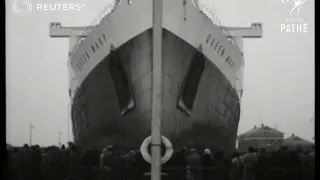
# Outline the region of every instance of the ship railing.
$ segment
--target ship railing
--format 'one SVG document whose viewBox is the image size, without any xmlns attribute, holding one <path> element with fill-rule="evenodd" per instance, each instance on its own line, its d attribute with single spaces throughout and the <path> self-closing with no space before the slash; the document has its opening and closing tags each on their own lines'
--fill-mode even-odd
<svg viewBox="0 0 320 180">
<path fill-rule="evenodd" d="M 197 5 L 198 10 L 201 12 L 210 19 L 213 24 L 219 28 L 220 28 L 223 33 L 227 34 L 227 38 L 230 43 L 234 46 L 241 52 L 239 46 L 238 47 L 237 43 L 227 28 L 223 25 L 218 17 L 217 13 L 212 11 L 214 10 L 210 8 L 209 9 L 208 5 L 204 4 L 201 0 L 198 0 L 196 3 L 194 0 L 196 7 Z"/>
<path fill-rule="evenodd" d="M 71 59 L 74 55 L 76 50 L 83 40 L 83 36 L 81 35 L 88 34 L 92 29 L 92 28 L 98 25 L 111 13 L 115 10 L 117 6 L 120 2 L 120 0 L 113 0 L 112 3 L 108 3 L 100 12 L 91 22 L 87 27 L 77 39 L 77 40 L 74 47 L 72 49 L 69 56 Z"/>
</svg>

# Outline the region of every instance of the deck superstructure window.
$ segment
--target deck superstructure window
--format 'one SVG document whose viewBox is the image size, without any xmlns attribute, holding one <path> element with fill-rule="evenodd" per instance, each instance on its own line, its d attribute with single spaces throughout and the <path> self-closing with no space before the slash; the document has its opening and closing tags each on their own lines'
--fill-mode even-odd
<svg viewBox="0 0 320 180">
<path fill-rule="evenodd" d="M 193 57 L 188 71 L 186 76 L 183 82 L 180 94 L 179 93 L 178 105 L 177 107 L 181 110 L 189 115 L 191 114 L 193 106 L 197 92 L 199 83 L 201 79 L 201 77 L 205 67 L 205 60 L 203 54 L 200 52 L 196 52 L 196 53 Z"/>
<path fill-rule="evenodd" d="M 125 70 L 116 53 L 117 52 L 112 52 L 110 56 L 111 56 L 109 67 L 110 74 L 113 80 L 114 85 L 118 99 L 121 115 L 125 115 L 127 113 L 135 107 L 135 103 L 132 91 L 127 78 Z"/>
<path fill-rule="evenodd" d="M 87 59 L 89 59 L 89 55 L 86 51 L 85 55 L 86 54 Z"/>
</svg>

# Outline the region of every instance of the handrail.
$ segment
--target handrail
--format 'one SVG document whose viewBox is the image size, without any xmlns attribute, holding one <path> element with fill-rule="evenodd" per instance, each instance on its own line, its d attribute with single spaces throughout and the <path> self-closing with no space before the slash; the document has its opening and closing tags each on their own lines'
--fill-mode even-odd
<svg viewBox="0 0 320 180">
<path fill-rule="evenodd" d="M 103 19 L 107 17 L 110 13 L 114 11 L 116 6 L 120 3 L 120 0 L 114 0 L 113 3 L 109 4 L 104 8 L 103 9 L 98 15 L 98 16 L 94 18 L 91 22 L 86 28 L 81 35 L 83 35 L 85 34 L 92 29 L 92 27 L 99 25 Z M 69 58 L 72 58 L 74 55 L 76 50 L 81 43 L 82 42 L 82 38 L 80 35 L 77 39 L 77 40 L 74 47 L 72 49 L 70 53 Z"/>
<path fill-rule="evenodd" d="M 221 28 L 222 31 L 228 34 L 228 40 L 230 40 L 231 44 L 235 46 L 239 51 L 240 52 L 241 52 L 240 49 L 235 40 L 231 35 L 227 28 L 224 26 L 218 18 L 217 13 L 213 12 L 213 10 L 208 8 L 201 0 L 196 1 L 198 2 L 193 1 L 200 12 L 201 12 L 205 15 L 211 20 L 213 24 L 220 28 Z"/>
</svg>

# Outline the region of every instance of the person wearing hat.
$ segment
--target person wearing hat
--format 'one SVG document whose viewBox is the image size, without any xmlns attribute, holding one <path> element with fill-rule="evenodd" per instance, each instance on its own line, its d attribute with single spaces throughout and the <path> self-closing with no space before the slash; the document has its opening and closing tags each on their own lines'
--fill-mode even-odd
<svg viewBox="0 0 320 180">
<path fill-rule="evenodd" d="M 210 148 L 209 150 L 208 148 L 204 150 L 204 154 L 202 160 L 202 164 L 207 167 L 208 167 L 212 166 L 213 158 Z"/>
<path fill-rule="evenodd" d="M 202 164 L 204 168 L 208 168 L 213 167 L 214 163 L 214 161 L 210 148 L 209 150 L 208 148 L 204 150 L 204 154 L 202 158 Z M 212 178 L 211 175 L 213 170 L 211 169 L 203 169 L 203 176 L 204 180 L 208 180 Z"/>
<path fill-rule="evenodd" d="M 250 146 L 249 149 L 248 153 L 244 156 L 244 164 L 246 169 L 246 173 L 245 174 L 248 179 L 253 180 L 255 179 L 255 174 L 254 174 L 256 163 L 257 165 L 258 158 L 254 148 Z"/>
</svg>

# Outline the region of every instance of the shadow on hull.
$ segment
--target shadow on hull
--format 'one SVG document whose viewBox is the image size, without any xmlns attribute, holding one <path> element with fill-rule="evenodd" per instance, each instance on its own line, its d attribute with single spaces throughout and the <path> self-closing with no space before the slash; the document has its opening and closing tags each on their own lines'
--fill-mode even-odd
<svg viewBox="0 0 320 180">
<path fill-rule="evenodd" d="M 127 149 L 139 147 L 144 139 L 151 134 L 152 70 L 152 30 L 149 29 L 129 41 L 108 55 L 85 79 L 73 100 L 72 115 L 73 130 L 75 142 L 81 148 L 99 147 L 112 144 Z M 210 147 L 214 151 L 222 151 L 228 154 L 234 152 L 240 113 L 240 108 L 238 96 L 226 78 L 216 66 L 200 52 L 184 41 L 170 32 L 164 29 L 163 36 L 163 96 L 162 133 L 171 140 L 175 148 L 190 146 L 201 149 Z"/>
</svg>

